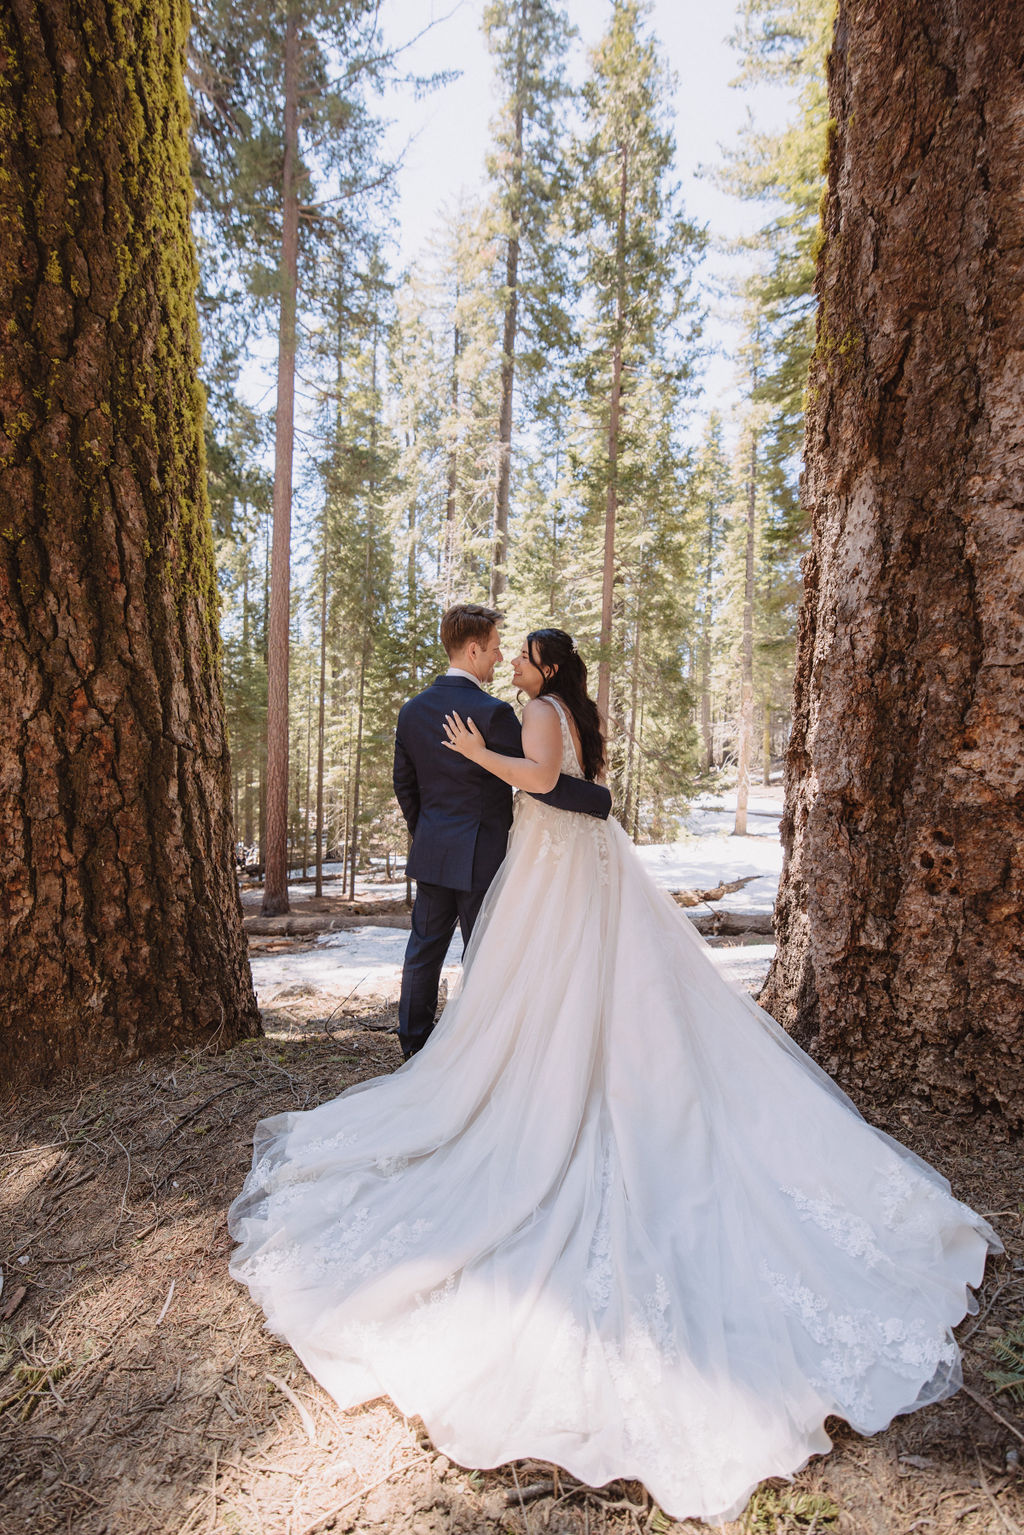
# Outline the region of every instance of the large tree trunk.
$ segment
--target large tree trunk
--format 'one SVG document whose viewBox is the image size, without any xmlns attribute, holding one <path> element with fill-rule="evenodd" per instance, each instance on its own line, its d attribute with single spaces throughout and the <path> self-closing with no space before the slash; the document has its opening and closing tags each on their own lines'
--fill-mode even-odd
<svg viewBox="0 0 1024 1535">
<path fill-rule="evenodd" d="M 293 462 L 299 207 L 298 186 L 298 14 L 294 0 L 287 7 L 285 23 L 285 84 L 282 201 L 283 210 L 273 502 L 273 530 L 268 647 L 267 770 L 267 821 L 262 914 L 270 917 L 288 912 L 288 841 L 290 554 L 290 535 Z"/>
<path fill-rule="evenodd" d="M 830 71 L 832 140 L 819 291 L 818 345 L 811 379 L 805 492 L 814 528 L 799 643 L 793 735 L 787 758 L 786 864 L 778 910 L 780 948 L 763 1001 L 848 1087 L 881 1096 L 909 1087 L 947 1106 L 998 1105 L 1011 1119 L 1024 1119 L 1024 984 L 1021 967 L 1024 896 L 1024 540 L 1021 535 L 1024 494 L 1024 204 L 1020 201 L 1024 108 L 1018 65 L 1024 45 L 1024 11 L 983 1 L 862 0 L 840 5 Z"/>
<path fill-rule="evenodd" d="M 216 588 L 203 456 L 203 398 L 197 380 L 196 265 L 189 229 L 188 114 L 182 79 L 188 8 L 174 0 L 112 6 L 101 0 L 10 0 L 0 12 L 0 229 L 0 498 L 4 535 L 0 542 L 0 1076 L 8 1082 L 51 1079 L 55 1069 L 101 1068 L 149 1051 L 217 1041 L 222 1046 L 258 1030 L 232 859 L 229 767 L 219 675 Z"/>
</svg>

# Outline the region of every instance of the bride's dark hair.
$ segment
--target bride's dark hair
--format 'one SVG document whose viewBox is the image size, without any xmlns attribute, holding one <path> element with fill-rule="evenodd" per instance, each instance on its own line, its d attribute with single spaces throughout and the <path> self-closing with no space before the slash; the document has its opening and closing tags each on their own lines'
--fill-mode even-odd
<svg viewBox="0 0 1024 1535">
<path fill-rule="evenodd" d="M 557 628 L 543 628 L 527 634 L 526 645 L 528 656 L 542 672 L 543 679 L 538 696 L 554 694 L 565 703 L 575 722 L 579 736 L 584 777 L 593 781 L 604 765 L 604 742 L 599 715 L 596 705 L 587 693 L 587 669 L 577 651 L 575 643 L 569 634 Z M 552 668 L 550 675 L 544 675 L 545 668 Z"/>
</svg>

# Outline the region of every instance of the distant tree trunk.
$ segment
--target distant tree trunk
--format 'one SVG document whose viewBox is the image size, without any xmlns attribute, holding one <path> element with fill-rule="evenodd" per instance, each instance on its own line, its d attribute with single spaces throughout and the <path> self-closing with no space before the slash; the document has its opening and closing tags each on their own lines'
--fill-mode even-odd
<svg viewBox="0 0 1024 1535">
<path fill-rule="evenodd" d="M 92 1072 L 156 1050 L 232 1041 L 259 1032 L 232 859 L 231 780 L 220 682 L 216 584 L 206 487 L 195 305 L 196 262 L 189 229 L 188 110 L 182 79 L 188 12 L 173 0 L 128 1 L 115 18 L 102 0 L 11 0 L 0 12 L 0 309 L 1 315 L 0 560 L 0 1078 L 7 1084 L 46 1081 L 68 1068 Z"/>
<path fill-rule="evenodd" d="M 1021 8 L 967 0 L 955 6 L 910 0 L 841 0 L 830 68 L 832 140 L 823 250 L 818 267 L 818 340 L 810 384 L 805 494 L 812 520 L 787 772 L 786 861 L 778 909 L 779 951 L 762 1000 L 851 1090 L 884 1098 L 909 1088 L 953 1109 L 989 1105 L 1024 1120 L 1024 985 L 1020 965 L 1024 887 L 1022 683 L 1024 656 L 1021 423 L 1024 406 L 1024 210 L 1019 196 L 1024 134 L 1019 65 L 1024 39 Z"/>
<path fill-rule="evenodd" d="M 303 813 L 302 874 L 304 881 L 307 876 L 309 859 L 311 805 L 312 728 L 312 670 L 310 669 L 307 678 L 305 790 Z"/>
<path fill-rule="evenodd" d="M 290 533 L 294 423 L 299 202 L 298 193 L 298 16 L 295 0 L 287 5 L 285 24 L 285 84 L 282 201 L 283 206 L 277 395 L 275 425 L 275 471 L 273 493 L 273 547 L 271 569 L 268 651 L 267 770 L 267 836 L 262 913 L 268 916 L 288 912 L 287 831 L 289 729 L 288 708 L 290 597 Z"/>
<path fill-rule="evenodd" d="M 705 771 L 710 771 L 714 761 L 711 709 L 711 640 L 710 607 L 705 607 L 701 620 L 700 659 L 700 712 Z"/>
<path fill-rule="evenodd" d="M 491 606 L 497 604 L 507 584 L 508 530 L 515 361 L 518 309 L 518 267 L 519 263 L 523 166 L 525 40 L 528 23 L 527 0 L 521 0 L 518 18 L 515 86 L 513 108 L 514 140 L 509 197 L 510 228 L 506 256 L 505 300 L 499 417 L 499 455 L 495 497 L 494 534 L 490 587 Z"/>
<path fill-rule="evenodd" d="M 600 642 L 602 655 L 599 664 L 597 705 L 605 729 L 609 723 L 611 663 L 611 650 L 613 627 L 615 558 L 615 539 L 618 499 L 618 445 L 620 422 L 622 366 L 622 355 L 624 332 L 626 211 L 628 158 L 624 146 L 620 151 L 621 159 L 620 190 L 616 245 L 617 295 L 612 357 L 612 373 L 607 444 L 608 474 L 606 501 Z"/>
<path fill-rule="evenodd" d="M 630 702 L 622 818 L 622 826 L 628 831 L 634 826 L 636 819 L 636 793 L 635 778 L 639 777 L 640 682 L 641 662 L 641 613 L 639 599 L 634 624 L 630 692 Z M 641 566 L 640 583 L 642 587 L 644 574 Z"/>
<path fill-rule="evenodd" d="M 367 492 L 367 519 L 363 593 L 364 606 L 359 678 L 351 835 L 350 898 L 354 901 L 359 849 L 359 815 L 362 780 L 362 759 L 365 713 L 365 696 L 366 678 L 372 647 L 372 550 L 376 527 L 375 517 L 377 432 L 378 334 L 375 323 L 373 335 L 372 388 L 374 411 L 370 431 L 370 453 L 373 466 Z"/>
<path fill-rule="evenodd" d="M 636 764 L 633 797 L 633 811 L 631 823 L 629 830 L 634 843 L 639 843 L 640 835 L 640 819 L 643 773 L 643 754 L 638 751 Z M 637 729 L 638 740 L 642 739 L 643 730 L 644 698 L 641 694 L 639 706 Z"/>
<path fill-rule="evenodd" d="M 258 835 L 259 863 L 261 867 L 265 856 L 266 836 L 266 821 L 265 808 L 266 804 L 265 787 L 265 753 L 261 751 L 258 766 L 258 780 L 257 784 L 258 804 Z"/>
<path fill-rule="evenodd" d="M 416 640 L 418 599 L 417 564 L 416 558 L 418 537 L 415 499 L 410 499 L 408 515 L 409 537 L 409 549 L 407 565 L 407 601 L 409 629 L 409 697 L 413 696 L 418 690 L 418 674 Z M 407 874 L 405 878 L 405 904 L 410 910 L 413 902 L 412 881 Z M 405 862 L 408 862 L 412 841 L 411 836 L 406 834 Z"/>
<path fill-rule="evenodd" d="M 771 781 L 771 754 L 772 744 L 771 721 L 771 705 L 769 696 L 765 696 L 762 701 L 762 782 L 763 786 L 769 786 Z"/>
<path fill-rule="evenodd" d="M 561 586 L 559 526 L 559 505 L 557 494 L 551 498 L 551 559 L 550 578 L 548 588 L 549 614 L 553 619 L 557 613 Z M 554 483 L 557 488 L 560 481 L 561 470 L 560 451 L 556 445 L 554 469 Z"/>
<path fill-rule="evenodd" d="M 247 849 L 252 845 L 253 833 L 253 813 L 251 780 L 253 735 L 250 718 L 247 723 L 244 753 L 242 755 L 243 787 L 242 804 L 243 826 L 243 840 Z M 243 568 L 242 629 L 242 655 L 248 657 L 250 653 L 249 593 L 249 546 L 247 541 L 245 551 L 245 563 Z M 251 707 L 251 693 L 247 698 L 247 715 Z M 247 518 L 248 508 L 244 507 L 244 514 Z"/>
<path fill-rule="evenodd" d="M 355 754 L 352 790 L 352 803 L 349 857 L 349 898 L 355 900 L 355 887 L 359 848 L 359 820 L 366 675 L 368 658 L 365 643 L 360 658 L 359 684 L 357 710 Z"/>
<path fill-rule="evenodd" d="M 322 571 L 321 578 L 317 745 L 315 858 L 315 893 L 318 898 L 322 896 L 324 849 L 324 776 L 326 665 L 327 587 L 327 514 L 326 498 L 323 519 Z"/>
<path fill-rule="evenodd" d="M 746 835 L 751 762 L 753 754 L 753 721 L 754 705 L 753 682 L 753 622 L 756 501 L 757 438 L 752 429 L 751 437 L 745 544 L 745 567 L 741 662 L 741 689 L 738 728 L 737 805 L 733 835 Z"/>
<path fill-rule="evenodd" d="M 452 438 L 448 452 L 444 555 L 444 607 L 450 606 L 455 594 L 456 516 L 457 505 L 458 459 L 457 427 L 459 403 L 459 380 L 458 369 L 461 346 L 460 332 L 457 322 L 453 328 L 453 346 L 450 394 L 453 422 Z"/>
<path fill-rule="evenodd" d="M 258 826 L 259 866 L 263 868 L 266 851 L 266 760 L 267 756 L 266 722 L 258 739 L 257 750 L 258 754 L 257 773 Z M 264 673 L 268 671 L 268 652 L 271 530 L 272 519 L 267 517 L 264 526 L 263 597 L 262 608 L 263 622 L 262 631 L 263 639 L 262 650 Z"/>
</svg>

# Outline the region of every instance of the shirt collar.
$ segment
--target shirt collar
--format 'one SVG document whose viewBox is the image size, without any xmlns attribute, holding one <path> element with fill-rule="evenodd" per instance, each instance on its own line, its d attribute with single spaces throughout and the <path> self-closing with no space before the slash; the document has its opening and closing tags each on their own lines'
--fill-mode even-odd
<svg viewBox="0 0 1024 1535">
<path fill-rule="evenodd" d="M 453 677 L 462 677 L 474 683 L 477 687 L 481 687 L 479 680 L 474 675 L 463 669 L 455 667 L 449 666 L 446 676 Z"/>
</svg>

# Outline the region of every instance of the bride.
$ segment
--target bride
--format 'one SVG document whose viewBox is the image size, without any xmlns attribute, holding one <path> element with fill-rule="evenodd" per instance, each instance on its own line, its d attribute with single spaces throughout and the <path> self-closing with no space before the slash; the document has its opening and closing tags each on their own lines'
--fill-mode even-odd
<svg viewBox="0 0 1024 1535">
<path fill-rule="evenodd" d="M 462 1465 L 483 1468 L 526 1457 L 554 1462 L 594 1487 L 617 1477 L 639 1479 L 672 1517 L 734 1518 L 762 1478 L 789 1475 L 831 1446 L 824 1420 L 836 1414 L 864 1434 L 958 1389 L 960 1356 L 950 1328 L 976 1306 L 970 1294 L 999 1239 L 931 1167 L 863 1120 L 842 1092 L 749 997 L 723 980 L 689 921 L 650 880 L 618 823 L 560 811 L 520 793 L 506 859 L 489 891 L 465 956 L 462 983 L 422 1052 L 392 1075 L 359 1084 L 311 1112 L 279 1114 L 256 1127 L 254 1166 L 229 1214 L 238 1247 L 230 1269 L 264 1308 L 268 1322 L 344 1409 L 386 1393 L 406 1415 L 420 1414 L 437 1448 Z M 525 694 L 522 759 L 491 754 L 471 723 L 449 717 L 446 743 L 515 786 L 543 792 L 561 772 L 594 778 L 604 758 L 597 710 L 586 694 L 586 670 L 568 634 L 547 628 L 530 635 L 512 671 Z"/>
</svg>

